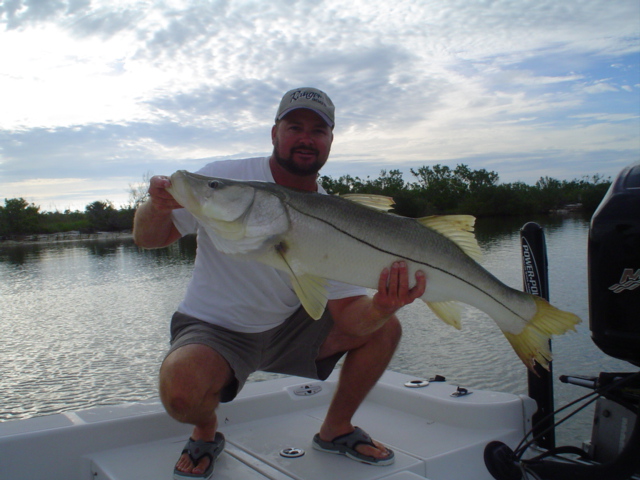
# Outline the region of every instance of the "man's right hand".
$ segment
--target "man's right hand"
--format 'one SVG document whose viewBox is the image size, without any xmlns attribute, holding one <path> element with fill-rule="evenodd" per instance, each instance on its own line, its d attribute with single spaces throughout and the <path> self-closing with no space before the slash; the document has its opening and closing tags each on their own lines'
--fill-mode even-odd
<svg viewBox="0 0 640 480">
<path fill-rule="evenodd" d="M 134 218 L 133 237 L 136 244 L 144 248 L 159 248 L 167 246 L 179 239 L 181 235 L 173 223 L 171 213 L 174 209 L 183 208 L 166 189 L 172 184 L 168 176 L 154 176 L 150 179 L 149 194 L 149 199 L 138 208 Z"/>
<path fill-rule="evenodd" d="M 159 175 L 151 177 L 148 191 L 151 202 L 156 209 L 160 211 L 167 211 L 180 208 L 183 208 L 166 189 L 172 185 L 169 177 Z"/>
</svg>

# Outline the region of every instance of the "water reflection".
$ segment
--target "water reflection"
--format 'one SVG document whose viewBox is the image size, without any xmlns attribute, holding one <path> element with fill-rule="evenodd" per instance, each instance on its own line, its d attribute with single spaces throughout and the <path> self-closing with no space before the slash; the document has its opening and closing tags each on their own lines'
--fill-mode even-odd
<svg viewBox="0 0 640 480">
<path fill-rule="evenodd" d="M 195 236 L 187 236 L 167 248 L 150 250 L 139 249 L 130 237 L 102 239 L 98 240 L 83 240 L 47 243 L 43 242 L 23 243 L 0 243 L 0 263 L 7 265 L 23 265 L 27 263 L 32 263 L 61 256 L 75 256 L 79 251 L 84 252 L 92 256 L 101 257 L 114 256 L 125 252 L 135 252 L 147 258 L 168 259 L 172 261 L 177 259 L 189 261 L 195 259 L 196 243 Z"/>
<path fill-rule="evenodd" d="M 38 256 L 41 248 L 40 246 L 30 246 L 16 245 L 18 246 L 0 247 L 0 262 L 11 265 L 20 266 L 27 262 L 30 256 Z"/>
<path fill-rule="evenodd" d="M 504 241 L 518 236 L 520 229 L 527 223 L 534 222 L 544 227 L 547 236 L 560 229 L 563 229 L 568 223 L 588 226 L 588 218 L 586 221 L 581 215 L 576 214 L 572 215 L 542 215 L 527 217 L 485 218 L 481 218 L 477 219 L 475 227 L 476 238 L 480 244 L 485 246 Z"/>
</svg>

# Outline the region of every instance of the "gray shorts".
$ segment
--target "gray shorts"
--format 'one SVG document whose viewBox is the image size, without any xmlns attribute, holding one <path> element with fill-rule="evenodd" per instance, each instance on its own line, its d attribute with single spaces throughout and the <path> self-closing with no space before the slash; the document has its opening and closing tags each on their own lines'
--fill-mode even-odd
<svg viewBox="0 0 640 480">
<path fill-rule="evenodd" d="M 265 332 L 257 333 L 245 333 L 237 332 L 202 321 L 177 311 L 173 316 L 171 322 L 171 347 L 167 355 L 178 348 L 190 344 L 200 344 L 207 345 L 221 355 L 228 362 L 234 373 L 235 381 L 225 387 L 221 394 L 221 402 L 230 402 L 243 387 L 248 376 L 255 371 L 262 371 L 292 375 L 324 380 L 329 376 L 344 352 L 321 360 L 317 360 L 320 348 L 333 326 L 333 320 L 328 311 L 317 321 L 312 320 L 302 307 L 281 325 Z"/>
</svg>

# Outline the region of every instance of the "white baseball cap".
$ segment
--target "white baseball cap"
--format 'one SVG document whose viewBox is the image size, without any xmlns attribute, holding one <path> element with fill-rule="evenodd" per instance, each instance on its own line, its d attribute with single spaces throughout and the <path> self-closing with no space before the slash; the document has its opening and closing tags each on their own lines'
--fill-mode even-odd
<svg viewBox="0 0 640 480">
<path fill-rule="evenodd" d="M 335 108 L 333 103 L 327 94 L 315 88 L 306 87 L 293 89 L 287 92 L 283 97 L 278 108 L 275 120 L 280 120 L 293 110 L 302 108 L 309 109 L 320 115 L 327 124 L 333 128 L 335 122 L 334 118 L 335 112 Z"/>
</svg>

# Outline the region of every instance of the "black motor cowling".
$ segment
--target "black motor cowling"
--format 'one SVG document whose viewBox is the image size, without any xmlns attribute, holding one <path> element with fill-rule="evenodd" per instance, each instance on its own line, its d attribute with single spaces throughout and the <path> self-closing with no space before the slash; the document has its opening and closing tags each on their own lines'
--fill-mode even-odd
<svg viewBox="0 0 640 480">
<path fill-rule="evenodd" d="M 640 367 L 640 162 L 622 170 L 611 186 L 592 218 L 589 235 L 589 292 L 590 326 L 593 341 L 604 353 Z"/>
</svg>

